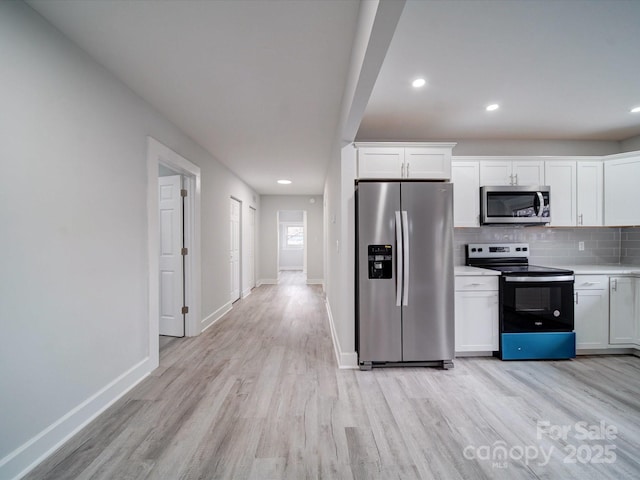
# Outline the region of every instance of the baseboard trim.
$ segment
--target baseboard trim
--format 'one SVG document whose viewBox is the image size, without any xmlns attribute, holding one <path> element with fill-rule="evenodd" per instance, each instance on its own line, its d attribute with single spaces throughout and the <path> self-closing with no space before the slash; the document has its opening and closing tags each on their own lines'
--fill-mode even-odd
<svg viewBox="0 0 640 480">
<path fill-rule="evenodd" d="M 21 478 L 43 461 L 61 446 L 149 375 L 152 371 L 150 357 L 146 358 L 115 379 L 100 390 L 21 446 L 0 460 L 0 478 L 13 479 Z"/>
<path fill-rule="evenodd" d="M 320 285 L 324 286 L 324 280 L 322 279 L 307 279 L 306 282 L 306 284 L 311 285 Z"/>
<path fill-rule="evenodd" d="M 242 292 L 242 298 L 246 298 L 248 296 L 252 293 L 253 287 L 250 287 Z"/>
<path fill-rule="evenodd" d="M 462 351 L 458 352 L 455 352 L 455 358 L 472 357 L 489 357 L 493 356 L 493 352 L 491 351 Z"/>
<path fill-rule="evenodd" d="M 282 266 L 284 267 L 279 267 L 279 270 L 282 271 L 297 271 L 302 272 L 304 271 L 303 266 Z"/>
<path fill-rule="evenodd" d="M 354 369 L 358 368 L 357 356 L 357 352 L 342 352 L 339 340 L 337 335 L 329 301 L 325 298 L 325 305 L 329 322 L 333 345 L 334 345 L 334 352 L 336 356 L 336 360 L 340 369 Z"/>
<path fill-rule="evenodd" d="M 264 284 L 273 285 L 277 284 L 279 280 L 275 279 L 260 279 L 257 285 L 259 286 Z"/>
<path fill-rule="evenodd" d="M 209 315 L 201 321 L 201 332 L 203 332 L 213 325 L 232 309 L 232 302 L 228 302 Z"/>
</svg>

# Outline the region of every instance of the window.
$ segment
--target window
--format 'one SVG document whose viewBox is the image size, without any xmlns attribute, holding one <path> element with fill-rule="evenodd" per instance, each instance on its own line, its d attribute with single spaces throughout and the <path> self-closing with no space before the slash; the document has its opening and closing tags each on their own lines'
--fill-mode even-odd
<svg viewBox="0 0 640 480">
<path fill-rule="evenodd" d="M 304 245 L 304 226 L 295 226 L 289 225 L 285 227 L 285 248 L 302 248 Z"/>
</svg>

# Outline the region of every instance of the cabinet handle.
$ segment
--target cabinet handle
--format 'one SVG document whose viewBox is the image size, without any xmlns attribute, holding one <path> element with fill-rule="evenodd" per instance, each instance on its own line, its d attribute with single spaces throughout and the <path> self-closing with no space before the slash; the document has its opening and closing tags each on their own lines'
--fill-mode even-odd
<svg viewBox="0 0 640 480">
<path fill-rule="evenodd" d="M 578 305 L 579 303 L 579 292 L 576 292 L 574 293 L 575 297 L 575 304 Z"/>
<path fill-rule="evenodd" d="M 405 165 L 403 162 L 401 165 L 401 178 L 404 178 L 405 176 Z"/>
<path fill-rule="evenodd" d="M 617 291 L 617 279 L 613 279 L 610 281 L 612 281 L 611 288 L 612 286 L 612 291 Z"/>
<path fill-rule="evenodd" d="M 518 179 L 518 175 L 516 172 L 515 177 L 515 181 L 514 185 L 518 185 L 519 183 Z"/>
<path fill-rule="evenodd" d="M 408 161 L 406 164 L 406 177 L 409 178 L 410 174 L 409 170 L 410 168 L 410 164 Z"/>
<path fill-rule="evenodd" d="M 514 177 L 513 174 L 511 174 L 509 175 L 510 179 L 510 185 L 514 185 L 514 180 L 513 182 Z"/>
<path fill-rule="evenodd" d="M 579 225 L 583 225 L 583 214 L 579 214 Z"/>
</svg>

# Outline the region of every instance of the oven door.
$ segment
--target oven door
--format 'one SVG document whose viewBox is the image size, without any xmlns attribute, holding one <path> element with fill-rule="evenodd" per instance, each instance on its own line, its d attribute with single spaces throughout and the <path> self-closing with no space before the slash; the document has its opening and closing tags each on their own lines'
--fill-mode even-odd
<svg viewBox="0 0 640 480">
<path fill-rule="evenodd" d="M 555 277 L 544 276 L 534 277 L 503 276 L 501 282 L 500 319 L 501 333 L 544 332 L 569 332 L 574 330 L 574 312 L 573 289 L 574 285 L 573 276 Z"/>
</svg>

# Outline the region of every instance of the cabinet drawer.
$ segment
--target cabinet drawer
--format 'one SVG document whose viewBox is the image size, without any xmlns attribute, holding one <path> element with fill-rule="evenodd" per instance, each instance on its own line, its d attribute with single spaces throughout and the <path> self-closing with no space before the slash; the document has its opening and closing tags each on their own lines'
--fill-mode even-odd
<svg viewBox="0 0 640 480">
<path fill-rule="evenodd" d="M 575 275 L 574 290 L 598 290 L 609 289 L 609 281 L 608 276 L 598 275 Z"/>
<path fill-rule="evenodd" d="M 455 279 L 455 291 L 498 291 L 498 280 L 499 276 L 457 276 Z"/>
</svg>

